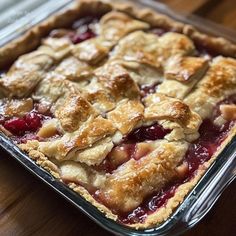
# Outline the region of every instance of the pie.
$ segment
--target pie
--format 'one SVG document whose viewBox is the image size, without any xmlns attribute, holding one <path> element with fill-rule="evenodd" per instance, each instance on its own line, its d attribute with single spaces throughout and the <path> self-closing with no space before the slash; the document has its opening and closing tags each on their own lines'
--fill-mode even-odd
<svg viewBox="0 0 236 236">
<path fill-rule="evenodd" d="M 174 211 L 236 133 L 236 45 L 223 38 L 219 38 L 203 34 L 191 26 L 178 22 L 148 9 L 142 9 L 126 3 L 111 3 L 107 1 L 92 0 L 76 2 L 72 8 L 53 16 L 30 30 L 19 38 L 7 44 L 0 49 L 0 67 L 2 71 L 0 81 L 0 130 L 32 158 L 38 164 L 50 172 L 53 177 L 63 182 L 110 218 L 122 224 L 138 229 L 155 226 L 165 221 Z"/>
</svg>

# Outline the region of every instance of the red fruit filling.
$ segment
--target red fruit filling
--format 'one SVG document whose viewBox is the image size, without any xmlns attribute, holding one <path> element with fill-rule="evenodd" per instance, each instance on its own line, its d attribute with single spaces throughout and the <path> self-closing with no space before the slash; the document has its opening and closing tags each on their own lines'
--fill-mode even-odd
<svg viewBox="0 0 236 236">
<path fill-rule="evenodd" d="M 166 135 L 172 131 L 168 129 L 165 129 L 160 125 L 156 123 L 150 126 L 144 126 L 136 129 L 123 139 L 122 143 L 113 148 L 106 158 L 100 165 L 95 168 L 98 170 L 103 170 L 108 173 L 111 173 L 121 165 L 129 160 L 129 159 L 133 158 L 137 160 L 138 159 L 139 159 L 146 154 L 141 155 L 137 154 L 136 149 L 136 144 L 141 142 L 150 140 L 153 141 L 159 139 L 163 139 L 165 135 Z M 115 157 L 114 155 L 114 151 L 116 151 L 116 155 Z M 122 154 L 118 155 L 117 155 L 117 152 L 119 152 Z"/>
<path fill-rule="evenodd" d="M 88 29 L 87 31 L 82 33 L 72 32 L 67 35 L 73 44 L 77 44 L 82 42 L 88 39 L 92 38 L 96 36 L 95 33 Z"/>
<path fill-rule="evenodd" d="M 149 197 L 138 207 L 131 212 L 127 214 L 120 214 L 119 217 L 119 221 L 124 224 L 126 224 L 143 223 L 148 215 L 153 213 L 159 208 L 166 204 L 167 200 L 174 196 L 176 190 L 179 185 L 179 183 L 175 183 L 160 190 L 160 191 Z"/>
<path fill-rule="evenodd" d="M 37 137 L 36 133 L 41 127 L 44 120 L 52 119 L 50 118 L 52 117 L 44 114 L 41 114 L 35 109 L 33 110 L 22 117 L 15 117 L 11 118 L 5 117 L 2 122 L 3 127 L 10 132 L 13 136 L 11 137 L 15 142 L 20 143 L 24 143 L 28 140 L 32 140 L 39 139 L 41 138 Z"/>
<path fill-rule="evenodd" d="M 148 85 L 144 85 L 140 86 L 140 89 L 142 98 L 146 97 L 148 94 L 152 94 L 156 92 L 156 88 L 158 84 L 159 86 L 159 83 L 154 83 L 156 84 Z"/>
<path fill-rule="evenodd" d="M 217 104 L 214 110 L 212 119 L 205 119 L 199 129 L 200 136 L 197 140 L 190 144 L 189 148 L 183 160 L 184 166 L 184 171 L 182 175 L 178 177 L 159 191 L 152 194 L 145 199 L 142 204 L 130 212 L 126 213 L 118 212 L 119 221 L 122 223 L 127 224 L 141 223 L 145 221 L 146 217 L 156 211 L 161 207 L 165 206 L 169 199 L 174 196 L 177 188 L 182 184 L 187 182 L 194 177 L 200 165 L 208 161 L 217 150 L 217 149 L 226 138 L 231 128 L 235 125 L 235 121 L 229 121 L 221 126 L 218 126 L 213 123 L 214 119 L 220 115 L 219 110 L 219 106 L 222 104 L 236 104 L 236 96 L 234 95 Z M 136 144 L 143 141 L 161 139 L 172 130 L 165 130 L 162 126 L 155 124 L 147 127 L 141 127 L 135 130 L 125 138 L 121 145 L 116 146 L 113 150 L 117 148 L 127 154 L 125 156 L 118 165 L 112 158 L 111 152 L 99 168 L 111 173 L 120 165 L 132 158 L 136 159 Z M 101 201 L 94 191 L 92 194 L 97 201 Z M 105 204 L 107 203 L 103 202 L 101 203 Z"/>
<path fill-rule="evenodd" d="M 27 114 L 26 114 L 24 118 L 28 128 L 28 132 L 29 131 L 33 132 L 38 130 L 41 126 L 42 124 L 41 120 L 42 122 L 42 115 L 35 112 L 31 112 Z"/>
<path fill-rule="evenodd" d="M 219 127 L 219 126 L 214 125 L 212 121 L 207 119 L 202 124 L 199 131 L 200 135 L 200 138 L 190 145 L 189 149 L 186 155 L 185 160 L 188 164 L 188 172 L 186 173 L 187 177 L 187 178 L 191 178 L 200 165 L 209 160 L 214 153 L 215 153 L 217 149 L 227 136 L 228 133 L 234 124 L 234 122 L 228 122 L 223 125 Z"/>
<path fill-rule="evenodd" d="M 185 172 L 185 176 L 183 176 L 159 191 L 146 198 L 142 204 L 131 212 L 124 214 L 119 214 L 119 221 L 125 224 L 141 223 L 145 221 L 146 217 L 154 212 L 159 208 L 165 205 L 170 198 L 173 197 L 178 186 L 190 180 L 194 175 L 198 169 L 200 165 L 209 160 L 214 153 L 222 142 L 227 136 L 228 132 L 233 124 L 233 122 L 229 122 L 224 125 L 220 127 L 215 126 L 210 120 L 205 120 L 200 128 L 200 138 L 190 145 L 190 146 L 183 161 L 187 163 L 188 167 L 187 171 Z"/>
<path fill-rule="evenodd" d="M 8 120 L 3 124 L 4 128 L 11 132 L 14 135 L 18 136 L 22 135 L 28 130 L 28 126 L 24 118 L 13 118 L 9 120 Z"/>
<path fill-rule="evenodd" d="M 119 221 L 125 224 L 141 223 L 145 221 L 146 217 L 165 205 L 170 198 L 174 196 L 176 189 L 182 184 L 188 181 L 194 176 L 200 165 L 209 160 L 226 137 L 234 122 L 227 122 L 220 127 L 215 125 L 210 119 L 204 120 L 199 130 L 200 138 L 192 143 L 189 148 L 184 159 L 184 161 L 188 167 L 185 175 L 166 186 L 159 191 L 146 198 L 141 205 L 132 211 L 124 214 L 119 214 Z M 104 170 L 110 173 L 124 163 L 132 158 L 136 159 L 141 157 L 135 156 L 136 144 L 140 142 L 151 140 L 163 139 L 172 130 L 165 129 L 158 124 L 145 127 L 141 127 L 135 130 L 126 137 L 124 139 L 121 144 L 120 144 L 112 149 L 118 148 L 122 150 L 127 154 L 126 157 L 117 162 L 112 159 L 112 151 L 100 166 L 97 167 L 98 170 Z M 28 140 L 39 139 L 36 134 L 36 133 L 42 125 L 43 121 L 52 117 L 40 113 L 37 109 L 36 109 L 21 117 L 14 117 L 9 119 L 1 115 L 0 116 L 0 124 L 7 130 L 13 134 L 13 140 L 19 143 L 23 143 Z M 91 17 L 89 17 L 75 22 L 72 27 L 72 30 L 67 30 L 63 31 L 57 30 L 51 33 L 51 37 L 68 37 L 74 45 L 96 36 L 92 26 L 97 20 Z M 199 56 L 206 55 L 212 58 L 220 54 L 206 45 L 205 45 L 194 42 Z M 236 104 L 236 96 L 234 95 L 219 103 L 213 113 L 213 116 L 216 117 L 220 114 L 219 107 L 220 104 Z M 155 92 L 155 88 L 158 84 L 147 86 L 140 86 L 142 97 Z M 151 30 L 151 32 L 160 36 L 168 32 L 168 30 L 157 28 Z M 96 192 L 94 190 L 90 192 Z"/>
<path fill-rule="evenodd" d="M 136 146 L 135 144 L 127 144 L 123 143 L 113 148 L 112 150 L 100 165 L 96 166 L 96 170 L 100 171 L 104 171 L 107 173 L 111 173 L 121 165 L 129 160 L 134 157 Z M 119 158 L 113 156 L 115 150 L 120 150 L 120 152 L 124 151 L 122 152 L 126 153 Z"/>
<path fill-rule="evenodd" d="M 64 37 L 69 38 L 70 40 L 73 44 L 77 44 L 89 39 L 95 37 L 96 35 L 92 26 L 99 20 L 97 18 L 87 17 L 77 21 L 72 25 L 71 29 L 59 29 L 53 30 L 50 34 L 51 37 L 59 38 Z"/>
<path fill-rule="evenodd" d="M 168 129 L 165 129 L 160 125 L 156 123 L 156 124 L 149 126 L 144 126 L 139 128 L 135 130 L 131 133 L 125 138 L 125 141 L 129 143 L 133 143 L 142 142 L 147 140 L 151 140 L 153 141 L 159 139 L 163 139 L 165 135 L 169 134 L 172 131 Z"/>
</svg>

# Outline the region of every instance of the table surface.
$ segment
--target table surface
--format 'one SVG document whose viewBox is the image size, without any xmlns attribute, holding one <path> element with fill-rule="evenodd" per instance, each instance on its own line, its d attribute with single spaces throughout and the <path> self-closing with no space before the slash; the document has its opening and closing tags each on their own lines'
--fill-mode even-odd
<svg viewBox="0 0 236 236">
<path fill-rule="evenodd" d="M 20 236 L 34 235 L 45 236 L 53 235 L 62 236 L 71 235 L 69 236 L 80 235 L 110 235 L 77 210 L 31 174 L 29 173 L 4 151 L 0 149 L 0 235 L 9 236 L 13 235 Z M 187 236 L 203 236 L 207 235 L 216 236 L 231 236 L 235 235 L 236 229 L 236 181 L 234 181 L 225 191 L 213 208 L 203 220 L 196 226 L 188 232 L 183 235 Z M 161 0 L 174 9 L 187 13 L 194 13 L 236 30 L 236 13 L 235 0 L 226 0 L 222 1 L 212 0 L 198 0 L 194 1 L 184 0 Z"/>
</svg>

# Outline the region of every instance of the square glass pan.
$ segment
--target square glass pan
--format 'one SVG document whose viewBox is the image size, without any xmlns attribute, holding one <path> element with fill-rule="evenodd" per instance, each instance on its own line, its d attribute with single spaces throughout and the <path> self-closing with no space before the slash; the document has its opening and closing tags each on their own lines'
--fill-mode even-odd
<svg viewBox="0 0 236 236">
<path fill-rule="evenodd" d="M 136 230 L 118 223 L 105 217 L 105 215 L 79 195 L 70 189 L 64 184 L 57 180 L 42 168 L 37 165 L 8 138 L 0 133 L 0 146 L 4 149 L 28 170 L 39 178 L 94 221 L 102 227 L 117 235 L 178 235 L 191 228 L 202 219 L 211 208 L 226 187 L 233 181 L 236 176 L 236 137 L 234 137 L 228 145 L 224 149 L 191 192 L 186 197 L 184 201 L 164 223 L 155 227 L 144 230 Z M 7 26 L 0 33 L 0 46 L 19 36 L 29 28 L 45 19 L 50 15 L 60 10 L 64 10 L 71 5 L 72 0 L 61 0 L 59 1 L 49 1 L 32 11 L 26 17 L 22 17 L 14 23 Z M 177 20 L 191 24 L 197 27 L 202 31 L 207 33 L 225 37 L 233 41 L 236 34 L 231 31 L 213 23 L 192 15 L 184 16 L 177 14 L 164 5 L 150 0 L 144 0 L 134 1 L 128 1 L 134 3 L 141 7 L 148 6 L 159 12 L 167 15 Z"/>
</svg>

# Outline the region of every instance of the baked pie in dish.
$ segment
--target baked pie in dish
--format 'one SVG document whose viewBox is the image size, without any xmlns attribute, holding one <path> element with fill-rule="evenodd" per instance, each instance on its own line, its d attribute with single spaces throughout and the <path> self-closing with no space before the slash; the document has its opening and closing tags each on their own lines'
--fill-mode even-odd
<svg viewBox="0 0 236 236">
<path fill-rule="evenodd" d="M 2 70 L 0 81 L 0 130 L 32 158 L 39 165 L 46 169 L 57 179 L 63 182 L 95 206 L 109 218 L 134 228 L 148 228 L 164 222 L 184 199 L 225 146 L 229 143 L 236 133 L 236 45 L 224 39 L 210 36 L 197 31 L 194 27 L 178 22 L 148 9 L 140 9 L 126 3 L 112 3 L 105 1 L 80 1 L 72 8 L 56 15 L 34 27 L 25 34 L 0 49 L 0 66 Z"/>
</svg>

